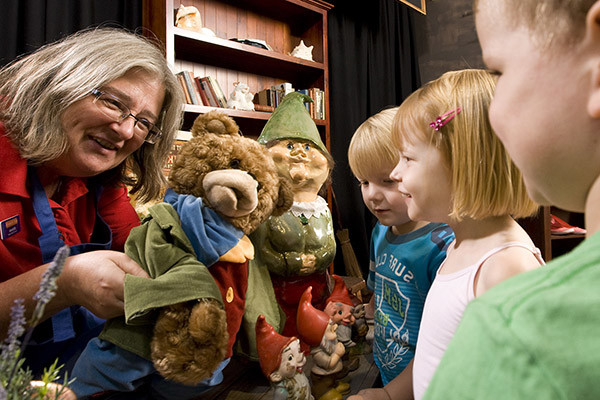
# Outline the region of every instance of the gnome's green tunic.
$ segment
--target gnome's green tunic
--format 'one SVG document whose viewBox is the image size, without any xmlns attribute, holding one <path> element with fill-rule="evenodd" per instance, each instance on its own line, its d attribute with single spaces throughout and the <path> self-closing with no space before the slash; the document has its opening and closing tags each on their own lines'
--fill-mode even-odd
<svg viewBox="0 0 600 400">
<path fill-rule="evenodd" d="M 278 302 L 286 315 L 286 321 L 282 334 L 286 336 L 298 336 L 296 329 L 296 313 L 301 295 L 306 287 L 313 286 L 313 304 L 318 308 L 323 309 L 325 300 L 329 294 L 327 283 L 327 270 L 335 255 L 336 247 L 331 214 L 326 201 L 315 193 L 316 201 L 302 202 L 295 201 L 290 211 L 278 217 L 271 217 L 258 228 L 250 237 L 256 249 L 255 261 L 267 267 L 270 272 Z M 330 155 L 321 139 L 317 127 L 304 106 L 304 102 L 312 102 L 311 98 L 297 91 L 286 95 L 267 123 L 258 139 L 259 143 L 266 144 L 274 140 L 310 141 L 324 154 Z M 314 268 L 303 267 L 302 256 L 315 256 L 316 260 Z"/>
</svg>

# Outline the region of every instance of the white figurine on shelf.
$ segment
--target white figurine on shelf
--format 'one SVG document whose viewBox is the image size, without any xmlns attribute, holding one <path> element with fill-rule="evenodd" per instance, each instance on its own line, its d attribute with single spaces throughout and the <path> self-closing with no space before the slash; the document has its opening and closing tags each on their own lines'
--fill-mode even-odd
<svg viewBox="0 0 600 400">
<path fill-rule="evenodd" d="M 242 110 L 247 110 L 254 111 L 254 104 L 252 101 L 255 95 L 251 93 L 247 84 L 238 82 L 235 82 L 233 91 L 231 92 L 229 100 L 227 102 L 227 108 Z"/>
<path fill-rule="evenodd" d="M 313 61 L 312 55 L 312 51 L 314 46 L 308 46 L 308 47 L 304 44 L 303 40 L 301 40 L 299 45 L 295 47 L 293 51 L 289 54 L 292 56 L 304 59 L 311 61 Z"/>
<path fill-rule="evenodd" d="M 200 13 L 196 7 L 192 6 L 188 6 L 180 5 L 177 11 L 176 18 L 176 26 L 183 29 L 186 29 L 201 33 L 205 35 L 211 36 L 215 36 L 214 32 L 208 28 L 203 27 Z"/>
</svg>

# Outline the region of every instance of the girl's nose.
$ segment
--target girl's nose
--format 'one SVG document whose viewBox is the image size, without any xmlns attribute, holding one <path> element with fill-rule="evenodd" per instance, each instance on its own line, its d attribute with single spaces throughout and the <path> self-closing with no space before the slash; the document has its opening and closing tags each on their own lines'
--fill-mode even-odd
<svg viewBox="0 0 600 400">
<path fill-rule="evenodd" d="M 400 161 L 394 168 L 390 174 L 390 179 L 394 180 L 394 181 L 398 182 L 402 181 L 402 170 L 403 168 Z"/>
</svg>

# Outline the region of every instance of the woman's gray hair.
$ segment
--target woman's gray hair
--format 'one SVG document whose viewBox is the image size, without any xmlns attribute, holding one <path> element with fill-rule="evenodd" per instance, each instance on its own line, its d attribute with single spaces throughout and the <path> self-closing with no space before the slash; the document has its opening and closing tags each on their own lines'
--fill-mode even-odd
<svg viewBox="0 0 600 400">
<path fill-rule="evenodd" d="M 158 44 L 138 35 L 116 28 L 96 28 L 79 32 L 42 47 L 30 55 L 17 60 L 0 70 L 0 120 L 4 123 L 9 137 L 18 148 L 21 157 L 36 165 L 55 159 L 66 150 L 67 142 L 61 123 L 63 113 L 72 104 L 90 95 L 91 90 L 102 87 L 133 70 L 140 70 L 157 77 L 164 86 L 165 96 L 157 124 L 164 135 L 153 145 L 145 143 L 119 166 L 102 174 L 97 178 L 104 184 L 124 183 L 132 186 L 131 193 L 136 193 L 141 201 L 158 198 L 166 182 L 162 174 L 162 166 L 169 152 L 176 133 L 182 124 L 184 96 L 178 82 L 167 64 L 165 57 Z"/>
</svg>

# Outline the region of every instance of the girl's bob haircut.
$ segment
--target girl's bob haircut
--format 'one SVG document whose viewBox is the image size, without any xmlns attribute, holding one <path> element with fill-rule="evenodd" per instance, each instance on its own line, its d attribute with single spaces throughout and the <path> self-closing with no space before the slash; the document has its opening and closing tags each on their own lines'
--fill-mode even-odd
<svg viewBox="0 0 600 400">
<path fill-rule="evenodd" d="M 354 175 L 357 179 L 365 179 L 374 175 L 382 171 L 391 171 L 397 164 L 399 160 L 399 152 L 392 142 L 392 130 L 394 117 L 399 107 L 395 107 L 386 109 L 370 117 L 361 124 L 356 130 L 349 145 L 348 152 L 348 157 L 349 165 Z"/>
<path fill-rule="evenodd" d="M 515 218 L 527 217 L 536 213 L 538 206 L 528 196 L 521 173 L 514 164 L 502 144 L 493 131 L 488 118 L 488 111 L 495 87 L 495 78 L 486 70 L 469 69 L 447 72 L 437 79 L 426 84 L 408 97 L 399 108 L 394 121 L 394 143 L 401 151 L 405 143 L 411 143 L 418 140 L 430 142 L 440 150 L 448 164 L 452 181 L 452 204 L 449 216 L 459 221 L 465 218 L 481 219 L 494 216 L 511 215 Z M 430 124 L 445 113 L 461 108 L 460 112 L 436 131 Z"/>
</svg>

